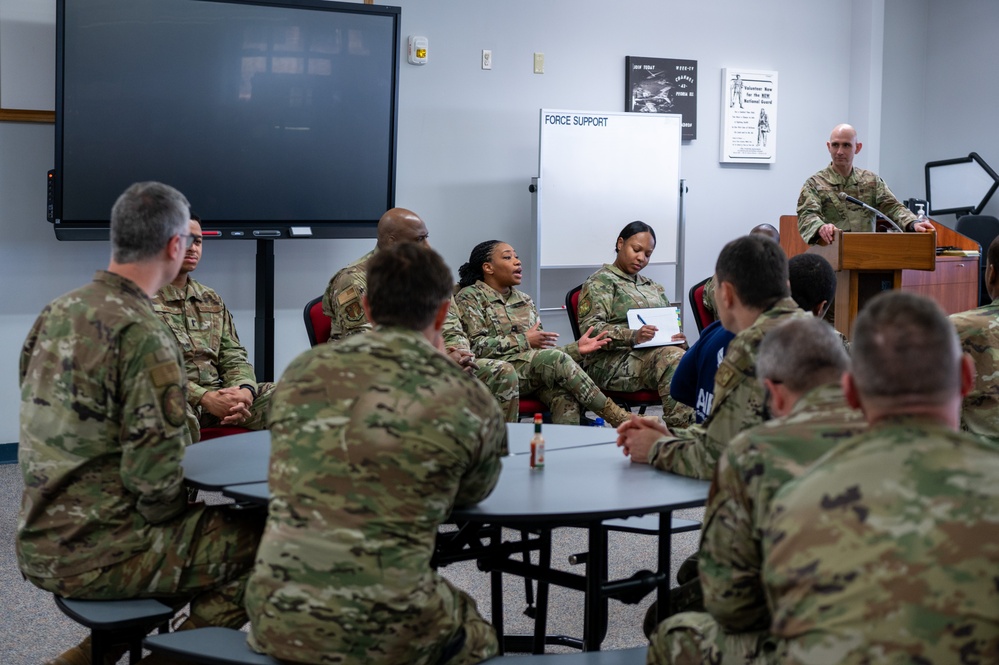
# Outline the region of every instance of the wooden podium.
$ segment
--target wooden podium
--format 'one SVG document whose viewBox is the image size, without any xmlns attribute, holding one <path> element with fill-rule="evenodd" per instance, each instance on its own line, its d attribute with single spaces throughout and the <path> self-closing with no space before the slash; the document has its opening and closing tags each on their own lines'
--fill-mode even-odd
<svg viewBox="0 0 999 665">
<path fill-rule="evenodd" d="M 825 246 L 813 246 L 807 252 L 820 255 L 828 260 L 837 273 L 837 282 L 835 302 L 835 326 L 843 335 L 849 335 L 860 308 L 872 297 L 885 290 L 902 288 L 902 270 L 934 270 L 936 262 L 935 247 L 935 233 L 846 233 L 836 230 L 833 242 Z"/>
<path fill-rule="evenodd" d="M 978 257 L 954 256 L 936 256 L 937 245 L 978 251 L 978 243 L 935 221 L 936 233 L 847 233 L 837 231 L 832 244 L 808 246 L 798 232 L 796 215 L 785 215 L 780 218 L 781 245 L 789 257 L 806 252 L 815 253 L 825 257 L 837 272 L 837 287 L 835 301 L 835 323 L 837 330 L 848 336 L 858 312 L 869 298 L 884 290 L 901 289 L 929 297 L 937 301 L 947 314 L 973 309 L 977 305 L 979 276 Z"/>
</svg>

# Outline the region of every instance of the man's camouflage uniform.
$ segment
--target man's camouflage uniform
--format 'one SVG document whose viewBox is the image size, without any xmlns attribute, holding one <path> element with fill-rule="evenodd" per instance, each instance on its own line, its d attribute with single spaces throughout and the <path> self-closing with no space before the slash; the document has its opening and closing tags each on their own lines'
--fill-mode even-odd
<svg viewBox="0 0 999 665">
<path fill-rule="evenodd" d="M 664 346 L 634 349 L 636 331 L 629 328 L 627 314 L 629 310 L 639 308 L 667 307 L 671 305 L 661 285 L 639 274 L 629 275 L 613 265 L 606 264 L 584 282 L 579 299 L 578 314 L 580 331 L 584 331 L 592 326 L 595 335 L 606 331 L 611 342 L 601 349 L 582 358 L 581 365 L 601 389 L 628 392 L 646 389 L 658 391 L 663 405 L 663 420 L 671 429 L 689 426 L 694 420 L 693 411 L 685 405 L 678 403 L 669 396 L 670 384 L 683 350 L 676 346 Z"/>
<path fill-rule="evenodd" d="M 738 435 L 721 455 L 707 503 L 698 560 L 705 612 L 686 612 L 667 618 L 659 627 L 651 641 L 649 663 L 780 663 L 781 643 L 769 635 L 770 618 L 761 574 L 762 564 L 761 528 L 775 492 L 839 442 L 866 429 L 863 413 L 848 406 L 839 383 L 820 386 L 801 396 L 788 415 L 766 422 Z"/>
<path fill-rule="evenodd" d="M 802 238 L 811 245 L 819 241 L 818 231 L 823 224 L 831 223 L 843 231 L 862 232 L 871 232 L 873 213 L 853 203 L 839 199 L 838 192 L 843 192 L 879 210 L 904 230 L 916 220 L 915 216 L 896 198 L 882 179 L 873 172 L 854 167 L 848 178 L 843 178 L 831 165 L 809 178 L 802 187 L 797 204 L 798 227 Z"/>
<path fill-rule="evenodd" d="M 526 333 L 540 320 L 531 297 L 514 288 L 504 296 L 480 280 L 460 291 L 455 297 L 463 329 L 468 331 L 472 351 L 478 357 L 502 359 L 513 365 L 519 377 L 521 394 L 535 393 L 550 408 L 554 423 L 579 425 L 583 409 L 599 412 L 607 405 L 608 400 L 576 361 L 579 357 L 576 345 L 562 349 L 531 349 Z"/>
<path fill-rule="evenodd" d="M 479 616 L 473 601 L 430 568 L 437 530 L 454 506 L 478 503 L 491 492 L 501 471 L 501 455 L 506 454 L 506 430 L 498 405 L 483 385 L 465 374 L 454 362 L 433 348 L 419 332 L 378 326 L 370 333 L 308 350 L 292 362 L 276 388 L 271 413 L 270 511 L 255 570 L 247 586 L 247 606 L 252 622 L 251 645 L 277 658 L 302 663 L 439 663 L 443 653 L 457 653 L 447 664 L 480 662 L 497 652 L 496 631 Z"/>
<path fill-rule="evenodd" d="M 999 656 L 999 448 L 995 444 L 948 428 L 938 421 L 923 416 L 904 415 L 887 418 L 871 425 L 868 431 L 837 446 L 795 481 L 788 483 L 775 496 L 763 527 L 764 581 L 773 614 L 772 633 L 788 643 L 784 663 L 997 663 Z"/>
<path fill-rule="evenodd" d="M 371 325 L 367 320 L 362 304 L 362 297 L 366 291 L 367 285 L 366 271 L 368 262 L 377 250 L 373 250 L 359 259 L 340 270 L 331 278 L 323 297 L 322 305 L 323 313 L 331 319 L 330 343 L 337 342 L 351 335 L 371 329 Z"/>
<path fill-rule="evenodd" d="M 213 290 L 188 277 L 187 286 L 182 290 L 171 284 L 163 286 L 153 299 L 153 307 L 173 333 L 183 354 L 187 378 L 187 415 L 192 441 L 199 441 L 200 428 L 219 425 L 219 418 L 204 410 L 200 404 L 205 393 L 223 388 L 249 386 L 256 395 L 251 408 L 251 417 L 239 426 L 257 430 L 266 428 L 266 418 L 273 383 L 258 384 L 245 348 L 241 345 L 230 313 L 219 295 Z"/>
<path fill-rule="evenodd" d="M 20 359 L 21 425 L 19 454 L 25 487 L 18 524 L 16 549 L 20 570 L 38 587 L 63 596 L 90 599 L 159 598 L 178 606 L 191 599 L 191 613 L 198 623 L 238 628 L 248 620 L 242 606 L 243 589 L 254 559 L 263 521 L 259 511 L 234 511 L 225 506 L 188 505 L 180 462 L 190 438 L 186 427 L 183 362 L 172 335 L 153 310 L 150 299 L 136 284 L 118 275 L 99 270 L 92 283 L 54 300 L 38 317 L 25 342 Z"/>
<path fill-rule="evenodd" d="M 730 343 L 715 377 L 714 399 L 711 413 L 703 423 L 693 425 L 685 430 L 677 430 L 674 437 L 662 437 L 654 444 L 649 453 L 650 463 L 659 469 L 690 477 L 711 480 L 721 452 L 737 434 L 766 420 L 765 393 L 755 377 L 756 361 L 759 346 L 767 332 L 786 320 L 812 316 L 801 310 L 789 296 L 780 300 L 760 315 L 752 325 L 735 336 Z"/>
<path fill-rule="evenodd" d="M 950 318 L 957 330 L 964 351 L 973 358 L 976 369 L 976 382 L 974 388 L 963 400 L 961 416 L 961 429 L 999 443 L 999 298 L 990 304 L 970 311 L 954 314 Z"/>
</svg>

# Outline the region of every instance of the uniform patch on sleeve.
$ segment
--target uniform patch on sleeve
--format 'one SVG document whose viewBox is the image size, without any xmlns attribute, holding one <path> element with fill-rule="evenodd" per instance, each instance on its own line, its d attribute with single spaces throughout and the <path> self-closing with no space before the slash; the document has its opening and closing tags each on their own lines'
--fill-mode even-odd
<svg viewBox="0 0 999 665">
<path fill-rule="evenodd" d="M 737 373 L 730 364 L 724 361 L 721 366 L 718 367 L 715 377 L 716 384 L 721 387 L 726 388 L 730 386 L 734 381 L 737 375 Z"/>
<path fill-rule="evenodd" d="M 186 402 L 183 390 L 179 384 L 174 383 L 166 388 L 162 395 L 162 410 L 165 420 L 171 425 L 175 427 L 179 427 L 186 424 Z"/>
<path fill-rule="evenodd" d="M 360 295 L 354 285 L 352 285 L 347 288 L 337 295 L 337 301 L 338 305 L 343 306 L 352 300 L 360 300 Z"/>
<path fill-rule="evenodd" d="M 163 362 L 156 365 L 150 369 L 149 374 L 154 386 L 158 388 L 169 385 L 175 385 L 180 383 L 182 379 L 179 366 L 172 357 L 170 362 Z"/>
<path fill-rule="evenodd" d="M 579 300 L 578 307 L 578 317 L 584 317 L 588 315 L 592 309 L 592 305 L 588 295 Z"/>
</svg>

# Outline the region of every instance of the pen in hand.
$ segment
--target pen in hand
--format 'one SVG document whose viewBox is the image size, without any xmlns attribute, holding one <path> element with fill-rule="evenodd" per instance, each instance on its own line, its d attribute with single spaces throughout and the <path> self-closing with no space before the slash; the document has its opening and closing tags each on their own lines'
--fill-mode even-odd
<svg viewBox="0 0 999 665">
<path fill-rule="evenodd" d="M 640 322 L 644 325 L 648 325 L 646 321 L 644 320 L 640 314 L 636 314 L 637 317 Z"/>
</svg>

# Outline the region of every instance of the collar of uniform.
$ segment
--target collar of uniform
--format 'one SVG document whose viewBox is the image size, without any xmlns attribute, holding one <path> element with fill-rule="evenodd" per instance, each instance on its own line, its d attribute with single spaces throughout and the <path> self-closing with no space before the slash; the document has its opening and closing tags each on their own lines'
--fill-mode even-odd
<svg viewBox="0 0 999 665">
<path fill-rule="evenodd" d="M 858 171 L 857 167 L 851 167 L 851 171 L 848 177 L 844 177 L 837 172 L 834 167 L 831 161 L 827 168 L 827 176 L 832 185 L 837 185 L 841 187 L 845 187 L 851 185 L 855 185 L 858 181 L 857 175 Z"/>
<path fill-rule="evenodd" d="M 616 264 L 604 264 L 604 268 L 608 270 L 620 278 L 637 283 L 640 277 L 640 274 L 631 275 L 625 272 L 616 266 Z"/>
<path fill-rule="evenodd" d="M 794 300 L 789 296 L 779 300 L 770 308 L 761 313 L 754 322 L 751 327 L 755 327 L 765 320 L 786 314 L 790 312 L 798 311 L 802 311 Z"/>
<path fill-rule="evenodd" d="M 190 299 L 201 301 L 205 301 L 206 288 L 195 280 L 189 276 L 185 287 L 181 289 L 170 283 L 161 288 L 159 294 L 164 302 L 179 301 L 184 301 Z"/>
<path fill-rule="evenodd" d="M 516 287 L 511 287 L 509 293 L 505 295 L 497 291 L 483 281 L 481 280 L 477 280 L 474 285 L 485 297 L 489 301 L 497 301 L 505 304 L 512 298 L 517 291 Z"/>
<path fill-rule="evenodd" d="M 825 412 L 836 407 L 846 405 L 845 397 L 840 383 L 827 383 L 814 388 L 808 391 L 798 399 L 788 415 L 795 415 L 807 411 L 820 411 Z"/>
<path fill-rule="evenodd" d="M 93 277 L 94 281 L 104 283 L 114 288 L 120 289 L 142 298 L 143 300 L 150 301 L 149 296 L 133 281 L 119 274 L 104 270 L 98 270 Z"/>
</svg>

